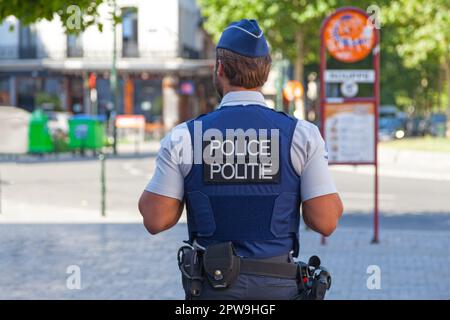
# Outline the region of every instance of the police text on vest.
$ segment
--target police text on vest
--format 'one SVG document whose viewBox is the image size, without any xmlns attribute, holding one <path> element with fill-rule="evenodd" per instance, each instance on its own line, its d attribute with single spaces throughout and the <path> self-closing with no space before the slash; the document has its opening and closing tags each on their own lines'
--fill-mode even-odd
<svg viewBox="0 0 450 320">
<path fill-rule="evenodd" d="M 279 129 L 261 129 L 257 130 L 253 129 L 226 129 L 225 133 L 215 128 L 210 128 L 204 131 L 201 129 L 202 123 L 198 121 L 194 123 L 194 131 L 195 135 L 194 144 L 194 163 L 200 163 L 198 161 L 203 164 L 203 177 L 205 182 L 210 183 L 277 183 L 279 178 L 279 164 L 280 160 L 279 155 Z"/>
</svg>

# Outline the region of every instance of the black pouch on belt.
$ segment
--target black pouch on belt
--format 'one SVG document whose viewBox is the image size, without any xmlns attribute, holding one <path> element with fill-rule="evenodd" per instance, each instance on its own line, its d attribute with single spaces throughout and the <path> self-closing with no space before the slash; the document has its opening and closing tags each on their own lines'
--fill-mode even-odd
<svg viewBox="0 0 450 320">
<path fill-rule="evenodd" d="M 240 258 L 236 256 L 232 242 L 226 242 L 222 243 L 209 245 L 205 252 L 203 262 L 206 275 L 209 282 L 214 289 L 225 289 L 232 285 L 240 273 Z"/>
</svg>

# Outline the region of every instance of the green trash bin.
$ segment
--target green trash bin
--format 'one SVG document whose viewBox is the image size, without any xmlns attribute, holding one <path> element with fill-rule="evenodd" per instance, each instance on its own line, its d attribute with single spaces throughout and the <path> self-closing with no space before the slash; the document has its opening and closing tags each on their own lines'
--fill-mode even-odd
<svg viewBox="0 0 450 320">
<path fill-rule="evenodd" d="M 48 127 L 48 117 L 42 110 L 38 109 L 32 113 L 29 124 L 29 153 L 49 153 L 54 151 L 54 144 L 50 133 Z"/>
<path fill-rule="evenodd" d="M 96 150 L 101 148 L 104 146 L 105 134 L 104 121 L 101 117 L 85 115 L 76 115 L 69 119 L 69 148 L 72 150 L 80 150 L 82 151 L 87 149 Z"/>
</svg>

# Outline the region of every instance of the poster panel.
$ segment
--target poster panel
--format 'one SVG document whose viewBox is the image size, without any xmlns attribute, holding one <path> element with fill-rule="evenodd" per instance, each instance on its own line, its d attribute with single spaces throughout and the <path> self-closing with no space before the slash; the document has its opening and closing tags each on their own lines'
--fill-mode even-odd
<svg viewBox="0 0 450 320">
<path fill-rule="evenodd" d="M 375 163 L 375 104 L 371 102 L 349 102 L 347 103 L 325 103 L 325 126 L 324 134 L 328 152 L 329 163 Z"/>
</svg>

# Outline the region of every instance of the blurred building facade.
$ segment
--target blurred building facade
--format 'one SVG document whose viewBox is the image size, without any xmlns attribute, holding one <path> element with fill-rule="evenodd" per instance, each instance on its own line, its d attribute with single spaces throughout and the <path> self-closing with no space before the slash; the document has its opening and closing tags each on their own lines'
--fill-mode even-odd
<svg viewBox="0 0 450 320">
<path fill-rule="evenodd" d="M 118 82 L 119 92 L 117 111 L 124 114 L 144 114 L 148 122 L 161 122 L 168 128 L 197 114 L 211 110 L 217 102 L 210 77 L 214 66 L 214 44 L 202 27 L 202 20 L 195 0 L 173 0 L 157 1 L 135 0 L 116 0 L 123 19 L 116 29 Z M 103 4 L 99 7 L 100 21 L 103 25 L 102 33 L 94 25 L 78 35 L 67 35 L 58 18 L 51 21 L 41 21 L 33 25 L 23 25 L 14 17 L 7 18 L 0 25 L 0 105 L 18 106 L 30 111 L 41 106 L 58 111 L 66 111 L 76 113 L 106 114 L 110 111 L 113 97 L 110 88 L 110 76 L 113 48 L 113 29 L 109 13 L 111 8 Z"/>
</svg>

